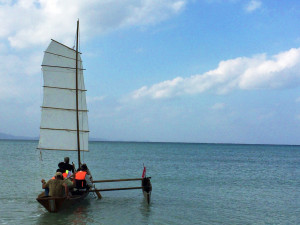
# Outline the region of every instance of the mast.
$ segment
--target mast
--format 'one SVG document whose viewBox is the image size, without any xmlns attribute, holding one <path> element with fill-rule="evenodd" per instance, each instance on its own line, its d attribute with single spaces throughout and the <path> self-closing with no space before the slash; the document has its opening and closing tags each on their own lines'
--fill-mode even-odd
<svg viewBox="0 0 300 225">
<path fill-rule="evenodd" d="M 79 127 L 79 119 L 78 102 L 78 45 L 79 27 L 79 20 L 78 18 L 77 24 L 76 41 L 76 112 L 77 130 L 77 141 L 78 159 L 78 166 L 79 168 L 81 164 L 80 157 L 80 144 Z"/>
</svg>

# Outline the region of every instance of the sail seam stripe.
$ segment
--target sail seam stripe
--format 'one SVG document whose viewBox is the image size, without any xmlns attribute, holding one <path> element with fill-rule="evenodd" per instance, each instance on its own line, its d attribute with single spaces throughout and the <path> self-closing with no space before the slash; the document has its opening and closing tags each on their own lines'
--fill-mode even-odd
<svg viewBox="0 0 300 225">
<path fill-rule="evenodd" d="M 75 61 L 76 59 L 62 55 L 50 52 L 46 51 L 43 51 L 46 53 L 58 56 L 66 58 L 71 59 Z M 82 60 L 77 60 L 80 62 L 82 62 Z"/>
<path fill-rule="evenodd" d="M 76 68 L 68 67 L 57 66 L 49 65 L 41 65 L 43 68 L 43 66 L 46 67 L 50 67 L 59 68 L 68 69 L 72 69 L 76 70 Z M 78 68 L 78 70 L 85 70 L 87 69 Z"/>
<path fill-rule="evenodd" d="M 51 86 L 44 86 L 42 87 L 49 88 L 61 89 L 68 90 L 75 90 L 77 89 L 70 88 L 66 88 Z M 78 91 L 86 91 L 88 90 L 82 89 L 78 89 Z"/>
<path fill-rule="evenodd" d="M 40 127 L 40 129 L 52 130 L 67 131 L 78 131 L 76 130 L 70 129 L 66 129 L 54 128 L 50 128 Z M 85 132 L 86 133 L 91 131 L 88 130 L 79 130 L 79 132 Z"/>
<path fill-rule="evenodd" d="M 41 108 L 48 109 L 64 110 L 75 111 L 77 110 L 75 109 L 61 108 L 51 107 L 41 106 Z M 88 112 L 88 110 L 80 110 L 80 109 L 77 111 Z"/>
</svg>

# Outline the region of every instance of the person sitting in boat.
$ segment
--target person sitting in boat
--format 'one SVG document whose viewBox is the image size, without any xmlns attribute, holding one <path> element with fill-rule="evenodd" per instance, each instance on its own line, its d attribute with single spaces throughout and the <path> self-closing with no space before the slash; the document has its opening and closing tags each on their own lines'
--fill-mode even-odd
<svg viewBox="0 0 300 225">
<path fill-rule="evenodd" d="M 75 181 L 74 180 L 74 176 L 71 171 L 66 170 L 66 171 L 67 172 L 63 173 L 63 177 L 64 181 L 67 185 L 70 191 L 72 191 L 72 189 L 73 189 L 75 185 L 74 186 Z"/>
<path fill-rule="evenodd" d="M 44 179 L 42 179 L 42 188 L 44 189 L 49 188 L 49 196 L 54 197 L 63 197 L 65 192 L 67 198 L 69 198 L 69 192 L 68 185 L 64 182 L 63 177 L 61 172 L 56 172 L 55 177 L 55 179 L 51 179 L 47 182 L 46 183 Z"/>
<path fill-rule="evenodd" d="M 60 162 L 58 165 L 58 166 L 62 171 L 63 174 L 66 170 L 71 171 L 72 171 L 73 174 L 74 172 L 74 166 L 70 164 L 69 163 L 69 157 L 65 157 L 64 160 L 64 162 Z"/>
<path fill-rule="evenodd" d="M 77 189 L 87 189 L 87 190 L 91 187 L 92 187 L 91 177 L 88 171 L 89 171 L 86 165 L 87 164 L 82 164 L 82 167 L 81 165 L 80 170 L 75 173 L 75 184 Z"/>
<path fill-rule="evenodd" d="M 72 177 L 73 173 L 71 171 L 67 170 L 66 169 L 63 173 L 62 171 L 63 178 L 66 179 Z"/>
<path fill-rule="evenodd" d="M 44 194 L 45 196 L 49 196 L 49 188 L 47 187 L 46 186 Z M 61 169 L 57 169 L 56 172 L 61 172 L 62 174 L 62 170 Z M 54 180 L 55 179 L 55 175 L 50 179 Z M 40 181 L 43 183 L 46 181 L 43 179 Z"/>
</svg>

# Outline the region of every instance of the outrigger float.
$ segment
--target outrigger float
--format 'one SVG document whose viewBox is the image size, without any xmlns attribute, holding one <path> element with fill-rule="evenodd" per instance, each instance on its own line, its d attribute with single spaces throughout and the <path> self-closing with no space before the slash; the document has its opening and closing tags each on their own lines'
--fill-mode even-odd
<svg viewBox="0 0 300 225">
<path fill-rule="evenodd" d="M 44 54 L 42 65 L 44 85 L 43 88 L 43 100 L 39 142 L 38 149 L 43 150 L 66 151 L 78 151 L 78 165 L 81 165 L 80 155 L 82 151 L 88 151 L 88 136 L 89 138 L 87 107 L 86 100 L 82 61 L 78 50 L 79 30 L 79 20 L 77 21 L 76 44 L 76 49 L 72 49 L 61 43 L 52 39 Z M 53 197 L 45 196 L 42 192 L 36 199 L 40 204 L 50 212 L 58 212 L 61 208 L 66 208 L 83 199 L 91 192 L 95 192 L 100 200 L 102 197 L 100 192 L 110 191 L 142 189 L 145 198 L 148 204 L 150 204 L 152 186 L 150 181 L 151 177 L 146 177 L 143 172 L 143 178 L 116 179 L 112 180 L 93 180 L 92 183 L 114 182 L 133 181 L 141 181 L 141 186 L 103 189 L 96 189 L 95 186 L 89 190 L 80 190 L 71 191 L 71 195 L 69 199 L 65 197 Z"/>
</svg>

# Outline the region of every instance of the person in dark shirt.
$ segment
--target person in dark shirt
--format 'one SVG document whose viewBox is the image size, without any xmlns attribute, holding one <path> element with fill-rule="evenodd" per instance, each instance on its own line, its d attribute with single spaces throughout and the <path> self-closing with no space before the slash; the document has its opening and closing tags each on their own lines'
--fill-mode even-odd
<svg viewBox="0 0 300 225">
<path fill-rule="evenodd" d="M 74 167 L 70 164 L 69 163 L 69 157 L 65 157 L 64 160 L 64 162 L 61 162 L 58 164 L 59 170 L 60 168 L 63 174 L 66 170 L 71 171 L 72 171 L 73 174 L 74 172 Z"/>
</svg>

